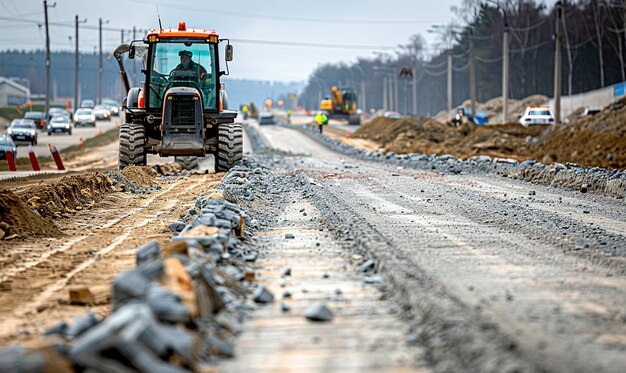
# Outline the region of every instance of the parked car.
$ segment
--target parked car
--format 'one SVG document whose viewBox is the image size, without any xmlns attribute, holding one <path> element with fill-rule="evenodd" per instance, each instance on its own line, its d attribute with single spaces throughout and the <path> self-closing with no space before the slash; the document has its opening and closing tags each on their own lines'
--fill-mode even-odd
<svg viewBox="0 0 626 373">
<path fill-rule="evenodd" d="M 42 130 L 45 129 L 47 120 L 46 122 L 45 118 L 44 113 L 39 111 L 30 111 L 25 113 L 24 118 L 25 119 L 29 119 L 36 123 L 38 128 Z"/>
<path fill-rule="evenodd" d="M 261 112 L 259 115 L 258 122 L 259 120 L 259 125 L 270 124 L 276 124 L 275 118 L 272 112 Z"/>
<path fill-rule="evenodd" d="M 602 108 L 600 107 L 586 107 L 582 113 L 581 113 L 580 117 L 584 117 L 596 115 L 602 111 Z"/>
<path fill-rule="evenodd" d="M 7 130 L 7 134 L 11 137 L 14 142 L 21 141 L 27 141 L 31 143 L 31 145 L 37 145 L 37 126 L 33 120 L 29 119 L 14 119 L 10 126 Z"/>
<path fill-rule="evenodd" d="M 97 120 L 106 120 L 110 119 L 110 115 L 108 106 L 103 105 L 98 105 L 94 107 L 93 111 L 95 116 Z"/>
<path fill-rule="evenodd" d="M 47 132 L 49 136 L 53 133 L 59 132 L 68 133 L 70 136 L 72 131 L 71 125 L 71 121 L 68 115 L 57 115 L 51 119 L 48 125 Z"/>
<path fill-rule="evenodd" d="M 0 134 L 0 159 L 6 159 L 7 157 L 7 153 L 12 153 L 13 157 L 13 159 L 16 159 L 17 153 L 17 149 L 16 145 L 10 136 L 6 134 L 2 134 L 1 136 Z"/>
<path fill-rule="evenodd" d="M 387 118 L 399 119 L 402 117 L 400 113 L 399 112 L 391 111 L 387 111 L 384 113 L 384 117 Z"/>
<path fill-rule="evenodd" d="M 92 100 L 82 100 L 80 106 L 80 108 L 89 108 L 93 109 L 95 106 L 95 102 Z"/>
<path fill-rule="evenodd" d="M 519 122 L 521 125 L 527 127 L 533 125 L 549 125 L 555 123 L 555 119 L 549 107 L 550 106 L 528 106 L 523 115 L 520 117 Z"/>
<path fill-rule="evenodd" d="M 106 105 L 109 109 L 110 115 L 113 116 L 118 116 L 119 114 L 119 109 L 120 105 L 117 101 L 110 99 L 107 99 L 103 100 L 103 105 Z"/>
<path fill-rule="evenodd" d="M 74 115 L 74 122 L 75 126 L 84 125 L 90 125 L 94 127 L 96 126 L 96 117 L 94 113 L 93 109 L 87 108 L 81 108 L 76 111 Z"/>
</svg>

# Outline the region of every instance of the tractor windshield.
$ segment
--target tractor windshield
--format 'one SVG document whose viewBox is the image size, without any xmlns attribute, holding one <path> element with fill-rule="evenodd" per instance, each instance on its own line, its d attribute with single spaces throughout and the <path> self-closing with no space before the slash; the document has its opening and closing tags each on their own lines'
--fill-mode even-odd
<svg viewBox="0 0 626 373">
<path fill-rule="evenodd" d="M 188 40 L 161 40 L 150 48 L 149 63 L 152 67 L 150 74 L 149 96 L 147 105 L 152 108 L 158 108 L 162 107 L 164 95 L 169 88 L 183 86 L 195 88 L 201 93 L 203 100 L 203 106 L 205 110 L 216 109 L 215 56 L 215 45 L 201 41 L 195 42 Z"/>
</svg>

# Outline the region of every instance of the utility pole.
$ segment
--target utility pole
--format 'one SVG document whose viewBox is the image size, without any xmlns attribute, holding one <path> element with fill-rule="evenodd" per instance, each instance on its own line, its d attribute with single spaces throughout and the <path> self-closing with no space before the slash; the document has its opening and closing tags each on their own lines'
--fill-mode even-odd
<svg viewBox="0 0 626 373">
<path fill-rule="evenodd" d="M 79 21 L 77 14 L 75 17 L 75 53 L 74 84 L 74 112 L 78 108 L 79 104 L 79 72 L 78 74 L 79 66 L 79 23 L 86 23 L 87 19 Z"/>
<path fill-rule="evenodd" d="M 556 1 L 556 9 L 557 19 L 555 39 L 555 54 L 554 87 L 554 109 L 555 123 L 560 123 L 561 117 L 561 24 L 562 12 L 561 1 Z"/>
<path fill-rule="evenodd" d="M 413 66 L 413 71 L 412 69 L 413 74 L 412 79 L 412 111 L 413 115 L 417 115 L 417 72 L 415 66 Z"/>
<path fill-rule="evenodd" d="M 387 111 L 387 100 L 388 102 L 387 93 L 387 76 L 383 76 L 383 111 Z"/>
<path fill-rule="evenodd" d="M 366 87 L 365 80 L 362 79 L 361 82 L 361 87 L 362 105 L 362 110 L 363 112 L 367 112 L 366 97 Z"/>
<path fill-rule="evenodd" d="M 452 82 L 452 68 L 453 64 L 452 55 L 452 51 L 448 51 L 447 62 L 448 69 L 447 70 L 447 109 L 449 113 L 452 109 L 452 104 L 453 96 L 452 91 L 453 87 Z"/>
<path fill-rule="evenodd" d="M 102 104 L 102 79 L 103 67 L 102 44 L 102 25 L 110 22 L 108 20 L 103 22 L 102 18 L 99 18 L 99 65 L 98 88 L 98 98 L 97 100 L 98 104 Z"/>
<path fill-rule="evenodd" d="M 50 104 L 50 68 L 51 64 L 50 59 L 50 47 L 49 34 L 48 11 L 47 12 L 48 7 L 47 0 L 44 0 L 44 11 L 45 21 L 46 43 L 46 59 L 45 63 L 46 71 L 46 92 L 44 114 L 45 118 L 44 121 L 47 121 L 47 117 Z M 55 3 L 49 7 L 55 7 L 57 3 Z"/>
<path fill-rule="evenodd" d="M 503 111 L 503 123 L 507 123 L 508 113 L 508 103 L 509 81 L 509 32 L 508 21 L 506 13 L 503 7 L 502 9 L 504 16 L 503 43 L 503 56 L 502 77 Z"/>
<path fill-rule="evenodd" d="M 394 69 L 392 72 L 393 76 L 394 88 L 394 97 L 395 111 L 399 112 L 400 110 L 399 97 L 399 86 L 398 75 Z"/>
<path fill-rule="evenodd" d="M 470 58 L 470 64 L 469 68 L 470 68 L 469 74 L 470 88 L 471 112 L 472 117 L 475 118 L 476 116 L 476 92 L 475 73 L 476 75 L 475 68 L 475 59 L 473 37 L 473 33 L 474 32 L 470 31 L 470 38 L 469 42 L 470 52 L 469 50 Z"/>
</svg>

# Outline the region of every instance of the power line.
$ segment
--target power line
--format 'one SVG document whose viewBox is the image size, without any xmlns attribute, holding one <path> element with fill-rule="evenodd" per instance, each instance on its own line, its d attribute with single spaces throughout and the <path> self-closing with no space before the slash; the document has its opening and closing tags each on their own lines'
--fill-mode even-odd
<svg viewBox="0 0 626 373">
<path fill-rule="evenodd" d="M 425 23 L 429 24 L 433 22 L 433 19 L 417 19 L 413 20 L 405 19 L 396 19 L 398 20 L 387 19 L 383 20 L 379 19 L 348 19 L 326 18 L 320 18 L 293 16 L 285 16 L 269 14 L 248 13 L 236 11 L 220 10 L 216 12 L 212 12 L 212 10 L 205 7 L 182 6 L 178 3 L 160 2 L 156 5 L 155 1 L 143 0 L 129 0 L 130 2 L 161 6 L 209 13 L 213 15 L 249 18 L 262 19 L 264 20 L 269 19 L 282 21 L 301 22 L 333 23 L 368 24 L 406 24 Z"/>
</svg>

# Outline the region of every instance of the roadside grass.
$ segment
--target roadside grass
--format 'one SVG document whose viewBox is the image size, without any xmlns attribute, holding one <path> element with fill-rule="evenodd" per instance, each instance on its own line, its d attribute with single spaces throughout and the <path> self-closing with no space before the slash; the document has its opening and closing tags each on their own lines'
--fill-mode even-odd
<svg viewBox="0 0 626 373">
<path fill-rule="evenodd" d="M 84 147 L 85 151 L 113 143 L 118 141 L 119 135 L 119 129 L 114 128 L 105 132 L 100 136 L 95 136 L 84 141 Z M 28 171 L 32 170 L 30 159 L 27 157 L 18 157 L 15 162 L 17 171 Z M 37 157 L 41 169 L 56 169 L 52 156 L 41 156 Z M 73 145 L 59 151 L 61 154 L 67 156 L 74 156 L 81 153 L 79 145 Z M 8 164 L 6 160 L 0 160 L 0 171 L 8 171 Z"/>
</svg>

